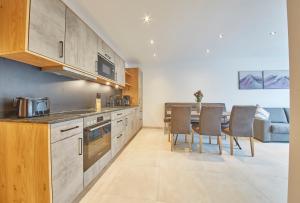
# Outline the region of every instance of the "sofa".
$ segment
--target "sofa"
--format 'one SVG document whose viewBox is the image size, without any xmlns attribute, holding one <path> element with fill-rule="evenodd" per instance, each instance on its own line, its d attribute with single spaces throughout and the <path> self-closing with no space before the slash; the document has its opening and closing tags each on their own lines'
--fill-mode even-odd
<svg viewBox="0 0 300 203">
<path fill-rule="evenodd" d="M 255 118 L 253 126 L 254 134 L 255 138 L 263 142 L 289 142 L 289 137 L 290 129 L 289 125 L 290 119 L 290 109 L 288 108 L 263 108 L 270 113 L 270 115 L 269 120 L 263 120 Z"/>
</svg>

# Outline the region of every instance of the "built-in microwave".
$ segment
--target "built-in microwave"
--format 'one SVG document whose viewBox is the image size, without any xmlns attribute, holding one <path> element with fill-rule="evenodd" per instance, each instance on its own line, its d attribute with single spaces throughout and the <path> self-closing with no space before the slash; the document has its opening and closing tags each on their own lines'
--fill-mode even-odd
<svg viewBox="0 0 300 203">
<path fill-rule="evenodd" d="M 112 80 L 115 80 L 115 64 L 110 61 L 105 57 L 100 54 L 98 54 L 98 74 L 104 77 L 108 78 Z"/>
</svg>

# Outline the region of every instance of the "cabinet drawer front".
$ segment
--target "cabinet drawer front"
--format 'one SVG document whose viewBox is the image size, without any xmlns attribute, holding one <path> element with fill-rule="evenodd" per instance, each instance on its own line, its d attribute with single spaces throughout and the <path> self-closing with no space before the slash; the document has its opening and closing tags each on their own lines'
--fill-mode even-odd
<svg viewBox="0 0 300 203">
<path fill-rule="evenodd" d="M 121 111 L 112 112 L 111 119 L 114 120 L 119 119 L 125 116 L 126 115 L 126 111 L 124 110 L 119 110 Z"/>
<path fill-rule="evenodd" d="M 121 135 L 123 136 L 119 135 L 121 136 L 117 136 L 113 138 L 112 139 L 112 157 L 114 157 L 122 148 L 125 136 L 124 138 L 124 134 Z"/>
<path fill-rule="evenodd" d="M 77 120 L 73 120 L 55 124 L 51 125 L 51 143 L 57 142 L 58 141 L 69 137 L 78 134 L 83 133 L 83 119 L 75 119 Z"/>
<path fill-rule="evenodd" d="M 118 135 L 120 134 L 124 131 L 126 122 L 126 118 L 125 117 L 112 121 L 112 137 L 120 136 Z"/>
</svg>

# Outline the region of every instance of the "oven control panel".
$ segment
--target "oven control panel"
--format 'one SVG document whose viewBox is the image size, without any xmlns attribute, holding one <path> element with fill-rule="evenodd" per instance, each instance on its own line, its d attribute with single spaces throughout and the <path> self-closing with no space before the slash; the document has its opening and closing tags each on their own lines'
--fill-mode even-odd
<svg viewBox="0 0 300 203">
<path fill-rule="evenodd" d="M 84 118 L 84 127 L 88 127 L 94 125 L 98 123 L 102 123 L 100 122 L 111 120 L 111 113 L 101 113 L 103 114 L 92 115 L 94 116 L 89 116 Z"/>
</svg>

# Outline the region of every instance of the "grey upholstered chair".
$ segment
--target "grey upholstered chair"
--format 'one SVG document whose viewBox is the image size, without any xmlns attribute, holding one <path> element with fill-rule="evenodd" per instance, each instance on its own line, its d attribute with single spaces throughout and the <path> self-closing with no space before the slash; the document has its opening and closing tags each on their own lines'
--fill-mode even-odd
<svg viewBox="0 0 300 203">
<path fill-rule="evenodd" d="M 202 103 L 201 106 L 219 106 L 223 107 L 223 112 L 224 112 L 228 111 L 226 109 L 226 104 L 224 103 Z M 222 120 L 221 125 L 222 129 L 230 127 L 229 126 L 229 119 L 226 118 L 228 117 L 223 117 Z"/>
<path fill-rule="evenodd" d="M 223 112 L 224 112 L 228 111 L 226 109 L 226 104 L 224 103 L 201 103 L 201 107 L 208 106 L 219 106 L 223 108 Z M 223 115 L 221 122 L 221 127 L 222 129 L 230 127 L 229 126 L 229 121 L 228 117 L 224 116 Z M 211 137 L 209 137 L 209 142 L 211 145 Z M 225 135 L 225 140 L 226 138 L 226 133 Z"/>
<path fill-rule="evenodd" d="M 231 113 L 230 119 L 229 128 L 223 129 L 224 133 L 230 136 L 230 154 L 233 155 L 233 139 L 237 137 L 250 137 L 251 155 L 254 156 L 254 151 L 253 130 L 253 124 L 257 107 L 255 106 L 233 106 Z"/>
<path fill-rule="evenodd" d="M 200 154 L 202 151 L 202 136 L 205 135 L 213 136 L 217 136 L 219 147 L 220 154 L 222 154 L 222 141 L 221 137 L 222 133 L 221 130 L 221 122 L 223 110 L 223 108 L 224 107 L 216 105 L 218 106 L 202 106 L 201 109 L 199 124 L 198 126 L 193 126 L 193 130 L 197 132 L 199 135 L 199 148 Z"/>
<path fill-rule="evenodd" d="M 186 103 L 172 102 L 168 102 L 170 103 L 165 103 L 164 108 L 164 123 L 165 125 L 164 130 L 165 134 L 168 134 L 168 140 L 169 142 L 171 137 L 170 130 L 170 124 L 171 120 L 172 106 L 187 106 L 191 107 L 191 112 L 197 112 L 198 109 L 197 104 L 198 103 Z"/>
<path fill-rule="evenodd" d="M 191 135 L 189 136 L 192 137 L 191 118 L 191 107 L 189 106 L 172 106 L 171 113 L 170 131 L 171 137 L 171 151 L 173 151 L 175 144 L 174 140 L 174 136 L 176 135 L 176 139 L 178 135 L 183 134 L 185 135 L 185 141 L 187 141 L 187 135 Z M 191 151 L 192 149 L 192 139 L 190 139 L 189 143 L 189 147 Z"/>
</svg>

